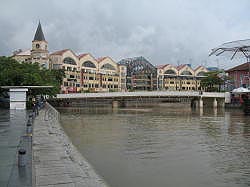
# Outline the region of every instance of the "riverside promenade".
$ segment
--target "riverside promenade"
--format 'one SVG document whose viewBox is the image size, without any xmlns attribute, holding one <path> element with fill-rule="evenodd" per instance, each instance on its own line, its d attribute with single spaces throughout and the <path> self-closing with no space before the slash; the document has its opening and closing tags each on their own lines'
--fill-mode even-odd
<svg viewBox="0 0 250 187">
<path fill-rule="evenodd" d="M 59 119 L 60 114 L 50 105 L 47 103 L 44 109 L 40 110 L 39 115 L 35 119 L 34 123 L 33 138 L 33 186 L 42 187 L 46 186 L 51 187 L 107 187 L 107 185 L 103 179 L 97 174 L 92 167 L 86 160 L 77 150 L 73 145 L 65 133 L 60 124 Z"/>
</svg>

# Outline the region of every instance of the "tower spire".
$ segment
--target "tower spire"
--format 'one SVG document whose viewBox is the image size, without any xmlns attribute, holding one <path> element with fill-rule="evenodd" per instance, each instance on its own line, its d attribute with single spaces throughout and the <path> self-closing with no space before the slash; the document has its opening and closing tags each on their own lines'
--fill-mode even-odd
<svg viewBox="0 0 250 187">
<path fill-rule="evenodd" d="M 34 37 L 34 41 L 46 41 L 43 33 L 40 21 L 39 19 L 39 23 Z"/>
</svg>

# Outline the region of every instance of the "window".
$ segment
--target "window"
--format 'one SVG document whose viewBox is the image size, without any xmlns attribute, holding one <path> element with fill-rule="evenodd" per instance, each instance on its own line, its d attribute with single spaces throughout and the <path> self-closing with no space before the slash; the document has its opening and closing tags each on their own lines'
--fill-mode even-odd
<svg viewBox="0 0 250 187">
<path fill-rule="evenodd" d="M 100 68 L 103 69 L 112 70 L 116 70 L 115 67 L 108 63 L 106 64 L 105 64 Z"/>
<path fill-rule="evenodd" d="M 81 65 L 85 67 L 96 68 L 95 64 L 90 61 L 86 61 Z"/>
<path fill-rule="evenodd" d="M 175 75 L 176 74 L 175 71 L 170 69 L 170 70 L 165 71 L 164 75 L 165 74 L 171 74 Z"/>
<path fill-rule="evenodd" d="M 191 75 L 193 74 L 189 71 L 184 71 L 180 74 L 183 75 Z"/>
<path fill-rule="evenodd" d="M 205 76 L 205 72 L 203 71 L 201 72 L 200 72 L 196 75 L 199 76 Z"/>
<path fill-rule="evenodd" d="M 66 64 L 77 65 L 75 61 L 73 61 L 75 60 L 69 57 L 65 57 L 67 58 L 64 58 L 63 63 Z"/>
<path fill-rule="evenodd" d="M 38 44 L 36 44 L 36 48 L 39 49 L 40 47 L 40 45 Z"/>
</svg>

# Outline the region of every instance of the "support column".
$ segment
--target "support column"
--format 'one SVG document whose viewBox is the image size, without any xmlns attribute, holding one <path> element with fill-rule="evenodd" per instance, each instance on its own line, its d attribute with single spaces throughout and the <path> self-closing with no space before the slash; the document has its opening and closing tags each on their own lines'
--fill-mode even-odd
<svg viewBox="0 0 250 187">
<path fill-rule="evenodd" d="M 115 100 L 113 100 L 112 103 L 112 108 L 118 108 L 119 106 L 119 102 Z"/>
<path fill-rule="evenodd" d="M 202 97 L 200 97 L 199 102 L 199 107 L 202 108 L 203 108 L 203 101 Z"/>
<path fill-rule="evenodd" d="M 199 113 L 202 118 L 203 114 L 203 107 L 199 108 Z"/>
<path fill-rule="evenodd" d="M 218 102 L 218 107 L 225 108 L 225 100 L 223 99 L 219 99 Z"/>
<path fill-rule="evenodd" d="M 217 108 L 218 104 L 217 100 L 218 99 L 214 98 L 213 103 L 213 107 L 216 108 Z"/>
<path fill-rule="evenodd" d="M 192 99 L 191 102 L 191 107 L 195 109 L 196 108 L 198 108 L 199 104 L 199 99 L 198 101 L 196 97 L 195 99 Z"/>
</svg>

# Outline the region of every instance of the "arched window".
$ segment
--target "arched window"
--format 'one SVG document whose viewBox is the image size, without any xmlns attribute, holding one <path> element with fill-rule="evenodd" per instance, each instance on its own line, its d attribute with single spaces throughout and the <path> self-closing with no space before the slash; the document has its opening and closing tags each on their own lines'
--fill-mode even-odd
<svg viewBox="0 0 250 187">
<path fill-rule="evenodd" d="M 115 67 L 108 63 L 106 64 L 105 64 L 100 68 L 103 69 L 112 70 L 116 70 Z"/>
<path fill-rule="evenodd" d="M 177 73 L 173 70 L 170 69 L 166 71 L 165 70 L 164 74 L 171 74 L 175 75 Z"/>
<path fill-rule="evenodd" d="M 193 74 L 189 71 L 184 71 L 180 74 L 183 75 L 191 75 Z"/>
<path fill-rule="evenodd" d="M 90 61 L 85 61 L 82 65 L 82 66 L 92 68 L 96 68 L 95 64 Z"/>
<path fill-rule="evenodd" d="M 63 63 L 66 64 L 77 65 L 75 61 L 73 61 L 75 60 L 69 57 L 65 57 L 67 58 L 64 58 Z"/>
<path fill-rule="evenodd" d="M 203 71 L 202 71 L 198 73 L 197 76 L 205 76 L 205 72 Z"/>
</svg>

